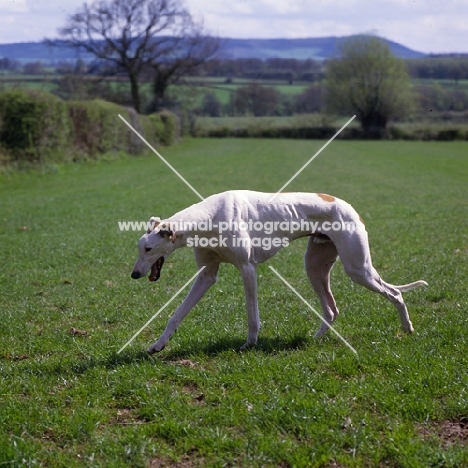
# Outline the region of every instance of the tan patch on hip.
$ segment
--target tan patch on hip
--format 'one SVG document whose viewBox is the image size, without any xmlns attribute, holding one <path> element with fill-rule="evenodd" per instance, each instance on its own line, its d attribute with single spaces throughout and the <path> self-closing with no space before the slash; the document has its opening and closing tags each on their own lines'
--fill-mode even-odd
<svg viewBox="0 0 468 468">
<path fill-rule="evenodd" d="M 317 195 L 325 201 L 327 202 L 331 202 L 335 201 L 335 197 L 325 194 L 321 193 L 317 193 Z"/>
</svg>

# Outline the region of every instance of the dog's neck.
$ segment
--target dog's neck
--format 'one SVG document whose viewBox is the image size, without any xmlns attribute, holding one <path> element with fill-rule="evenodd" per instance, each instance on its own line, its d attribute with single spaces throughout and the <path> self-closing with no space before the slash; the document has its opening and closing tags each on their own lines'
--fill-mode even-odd
<svg viewBox="0 0 468 468">
<path fill-rule="evenodd" d="M 200 213 L 200 216 L 195 215 L 186 211 L 188 210 L 184 210 L 181 212 L 177 213 L 164 221 L 165 224 L 168 224 L 175 234 L 174 249 L 180 248 L 187 245 L 187 240 L 196 236 L 205 237 L 212 234 L 212 220 L 207 218 L 206 213 Z"/>
</svg>

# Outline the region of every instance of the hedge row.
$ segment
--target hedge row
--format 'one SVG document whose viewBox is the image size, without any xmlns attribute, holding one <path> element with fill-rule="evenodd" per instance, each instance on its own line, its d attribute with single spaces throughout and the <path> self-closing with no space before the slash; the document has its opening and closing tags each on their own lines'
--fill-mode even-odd
<svg viewBox="0 0 468 468">
<path fill-rule="evenodd" d="M 169 145 L 175 142 L 179 132 L 177 119 L 174 114 L 166 111 L 148 116 L 139 115 L 131 109 L 100 100 L 86 101 L 63 101 L 49 93 L 25 90 L 11 90 L 0 93 L 0 163 L 20 161 L 37 162 L 54 161 L 54 162 L 84 159 L 98 159 L 101 154 L 117 151 L 123 151 L 132 154 L 138 154 L 147 147 L 136 134 L 128 128 L 118 116 L 119 114 L 153 145 Z"/>
<path fill-rule="evenodd" d="M 193 136 L 204 137 L 214 137 L 218 138 L 227 137 L 254 138 L 278 138 L 301 139 L 329 139 L 340 129 L 337 127 L 302 127 L 292 128 L 288 127 L 269 129 L 270 128 L 261 129 L 257 128 L 253 131 L 247 128 L 234 128 L 222 127 L 220 128 L 210 129 L 205 132 L 198 132 Z M 390 126 L 381 139 L 404 140 L 441 141 L 468 140 L 468 128 L 459 128 L 437 129 L 430 127 L 420 127 L 416 129 L 405 129 L 401 127 L 394 126 Z M 352 128 L 343 130 L 340 134 L 340 138 L 345 139 L 365 139 L 364 133 L 360 129 Z"/>
<path fill-rule="evenodd" d="M 290 120 L 283 118 L 279 119 L 255 117 L 235 118 L 222 118 L 216 119 L 202 118 L 198 120 L 193 132 L 194 137 L 230 137 L 253 138 L 281 138 L 304 139 L 330 139 L 341 127 L 325 122 L 320 123 L 318 118 L 312 119 L 306 115 L 302 123 L 299 115 Z M 381 138 L 385 139 L 439 141 L 468 140 L 468 125 L 461 123 L 448 123 L 423 122 L 419 123 L 401 123 L 389 125 Z M 360 127 L 354 124 L 344 129 L 340 134 L 341 139 L 365 139 L 364 134 Z"/>
<path fill-rule="evenodd" d="M 387 133 L 389 139 L 408 140 L 431 141 L 445 141 L 468 140 L 468 125 L 464 124 L 450 123 L 412 123 L 402 124 L 402 123 L 389 126 Z"/>
</svg>

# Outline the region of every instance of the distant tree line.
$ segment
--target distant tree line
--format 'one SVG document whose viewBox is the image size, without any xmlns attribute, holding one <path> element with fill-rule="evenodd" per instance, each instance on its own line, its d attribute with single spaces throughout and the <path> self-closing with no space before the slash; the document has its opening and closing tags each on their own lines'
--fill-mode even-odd
<svg viewBox="0 0 468 468">
<path fill-rule="evenodd" d="M 20 62 L 16 61 L 18 60 L 11 59 L 7 57 L 2 57 L 4 58 L 0 58 L 0 70 L 9 71 L 13 71 L 18 70 L 21 66 Z"/>
<path fill-rule="evenodd" d="M 409 74 L 412 78 L 427 79 L 450 79 L 456 81 L 464 79 L 468 79 L 468 55 L 462 55 L 458 56 L 431 56 L 423 58 L 406 60 Z"/>
<path fill-rule="evenodd" d="M 282 81 L 286 82 L 301 81 L 318 81 L 324 78 L 325 63 L 310 59 L 303 60 L 274 58 L 263 60 L 255 59 L 213 59 L 197 64 L 184 71 L 186 75 L 197 76 L 223 77 L 228 81 L 234 78 L 241 78 Z M 23 65 L 18 60 L 6 58 L 0 58 L 0 70 L 22 72 L 26 74 L 41 74 L 53 72 L 57 74 L 85 73 L 90 75 L 105 74 L 109 76 L 118 74 L 120 70 L 119 66 L 114 65 L 105 60 L 96 60 L 91 63 L 86 63 L 82 59 L 72 60 L 63 60 L 49 66 L 39 61 L 29 62 Z M 151 81 L 151 66 L 143 66 L 141 70 L 143 81 Z"/>
<path fill-rule="evenodd" d="M 211 59 L 189 70 L 187 75 L 198 76 L 223 77 L 228 81 L 237 78 L 244 78 L 262 80 L 271 80 L 289 82 L 297 81 L 316 82 L 324 79 L 329 61 L 272 58 L 263 60 L 255 58 L 251 59 Z M 410 77 L 414 79 L 446 79 L 455 81 L 468 80 L 468 55 L 460 56 L 430 56 L 422 58 L 404 60 Z M 104 61 L 97 60 L 92 63 L 86 63 L 80 59 L 72 61 L 60 61 L 53 65 L 49 65 L 39 61 L 35 61 L 23 64 L 17 60 L 4 57 L 0 59 L 0 70 L 19 72 L 26 74 L 40 74 L 54 72 L 58 74 L 76 73 L 77 69 L 91 75 L 101 74 L 104 70 L 109 75 L 116 74 L 119 70 Z"/>
<path fill-rule="evenodd" d="M 285 116 L 297 114 L 307 114 L 323 112 L 326 108 L 328 92 L 325 85 L 320 83 L 312 84 L 299 94 L 289 96 L 279 93 L 274 88 L 255 83 L 239 87 L 232 93 L 228 103 L 223 104 L 212 91 L 205 93 L 200 104 L 195 110 L 197 115 L 214 117 L 223 116 L 240 116 L 244 115 L 261 116 Z M 468 112 L 468 92 L 462 89 L 445 88 L 435 85 L 417 85 L 412 88 L 414 100 L 408 110 L 417 113 Z M 396 115 L 397 119 L 404 116 Z"/>
<path fill-rule="evenodd" d="M 245 59 L 212 59 L 204 63 L 196 70 L 198 75 L 216 77 L 224 77 L 228 80 L 234 78 L 243 78 L 267 80 L 279 80 L 287 82 L 300 81 L 317 81 L 323 78 L 324 74 L 324 63 L 311 59 L 300 60 L 296 59 L 270 58 L 264 60 L 255 58 Z"/>
<path fill-rule="evenodd" d="M 194 71 L 197 75 L 217 77 L 236 78 L 269 79 L 286 81 L 290 79 L 296 81 L 319 81 L 324 79 L 331 60 L 321 61 L 310 59 L 301 60 L 295 59 L 270 58 L 265 60 L 252 58 L 254 59 L 213 59 L 209 60 Z M 432 56 L 416 59 L 403 59 L 410 77 L 416 79 L 449 79 L 454 81 L 468 79 L 468 55 L 460 55 L 456 56 Z"/>
</svg>

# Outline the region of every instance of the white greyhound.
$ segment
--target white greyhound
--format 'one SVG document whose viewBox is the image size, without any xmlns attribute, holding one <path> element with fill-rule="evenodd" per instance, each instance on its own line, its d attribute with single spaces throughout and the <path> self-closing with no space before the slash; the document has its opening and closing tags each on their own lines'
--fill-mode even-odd
<svg viewBox="0 0 468 468">
<path fill-rule="evenodd" d="M 162 350 L 181 322 L 207 291 L 216 281 L 220 263 L 225 262 L 235 265 L 241 273 L 245 291 L 248 320 L 248 338 L 241 350 L 257 344 L 260 322 L 258 306 L 256 273 L 257 265 L 269 259 L 290 242 L 298 238 L 308 236 L 309 240 L 305 256 L 305 267 L 311 284 L 320 299 L 323 313 L 323 320 L 316 336 L 322 336 L 339 314 L 330 286 L 330 270 L 339 256 L 346 272 L 353 281 L 379 293 L 393 303 L 398 310 L 403 330 L 410 333 L 414 331 L 401 293 L 426 284 L 423 280 L 400 286 L 392 285 L 383 281 L 372 265 L 366 229 L 362 220 L 352 206 L 344 201 L 329 195 L 317 193 L 282 193 L 277 195 L 250 191 L 238 190 L 216 194 L 162 221 L 154 217 L 150 218 L 148 230 L 139 240 L 139 256 L 130 275 L 134 280 L 143 277 L 150 271 L 149 281 L 158 281 L 164 261 L 175 249 L 186 246 L 194 247 L 195 259 L 199 269 L 203 267 L 186 298 L 170 319 L 163 334 L 147 351 L 151 354 Z"/>
</svg>

